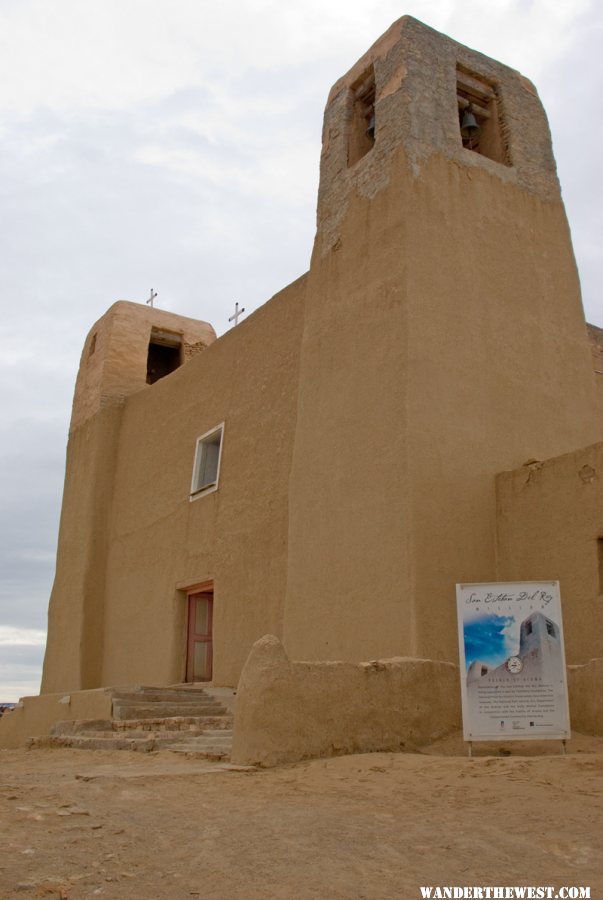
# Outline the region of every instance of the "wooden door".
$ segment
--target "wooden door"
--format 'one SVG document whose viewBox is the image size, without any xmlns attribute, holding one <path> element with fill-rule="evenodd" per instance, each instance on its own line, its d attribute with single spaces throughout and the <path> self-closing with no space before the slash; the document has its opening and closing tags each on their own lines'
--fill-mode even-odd
<svg viewBox="0 0 603 900">
<path fill-rule="evenodd" d="M 188 629 L 186 682 L 210 681 L 212 677 L 212 636 L 213 614 L 213 590 L 205 590 L 188 594 Z"/>
</svg>

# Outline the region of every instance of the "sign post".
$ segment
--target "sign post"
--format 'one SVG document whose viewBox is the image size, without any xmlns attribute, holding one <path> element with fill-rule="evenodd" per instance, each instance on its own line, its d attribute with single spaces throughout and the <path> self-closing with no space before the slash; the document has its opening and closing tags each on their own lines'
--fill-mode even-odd
<svg viewBox="0 0 603 900">
<path fill-rule="evenodd" d="M 564 743 L 570 736 L 569 712 L 559 582 L 457 584 L 457 606 L 464 740 L 470 742 L 484 740 L 491 741 L 561 739 Z"/>
</svg>

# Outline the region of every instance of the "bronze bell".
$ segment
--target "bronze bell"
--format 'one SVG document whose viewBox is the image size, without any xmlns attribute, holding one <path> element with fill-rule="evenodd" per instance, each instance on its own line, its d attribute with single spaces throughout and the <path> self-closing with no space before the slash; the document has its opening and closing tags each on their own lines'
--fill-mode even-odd
<svg viewBox="0 0 603 900">
<path fill-rule="evenodd" d="M 472 107 L 468 106 L 464 112 L 461 127 L 461 133 L 464 138 L 470 138 L 476 135 L 480 128 L 472 111 Z"/>
<path fill-rule="evenodd" d="M 376 113 L 372 112 L 368 120 L 368 126 L 366 130 L 366 135 L 373 140 L 375 135 L 375 114 Z"/>
</svg>

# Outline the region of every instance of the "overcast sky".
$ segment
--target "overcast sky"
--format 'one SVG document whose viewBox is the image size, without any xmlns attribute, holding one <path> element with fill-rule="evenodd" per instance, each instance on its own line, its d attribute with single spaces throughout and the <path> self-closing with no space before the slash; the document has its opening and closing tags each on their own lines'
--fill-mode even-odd
<svg viewBox="0 0 603 900">
<path fill-rule="evenodd" d="M 394 20 L 407 12 L 456 39 L 522 71 L 535 82 L 547 110 L 581 278 L 587 319 L 603 327 L 600 160 L 603 132 L 599 110 L 603 84 L 603 5 L 595 0 L 430 0 L 401 4 L 383 0 L 221 0 L 0 0 L 0 181 L 2 324 L 0 335 L 1 396 L 0 489 L 0 702 L 38 691 L 49 593 L 51 589 L 72 392 L 83 341 L 90 327 L 117 298 L 143 302 L 155 288 L 161 308 L 210 321 L 221 334 L 237 299 L 250 312 L 308 268 L 314 229 L 322 115 L 329 88 Z"/>
</svg>

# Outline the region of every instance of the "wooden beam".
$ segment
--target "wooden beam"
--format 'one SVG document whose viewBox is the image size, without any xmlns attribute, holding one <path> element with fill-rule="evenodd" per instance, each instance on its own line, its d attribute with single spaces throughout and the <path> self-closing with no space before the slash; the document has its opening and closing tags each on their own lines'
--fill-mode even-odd
<svg viewBox="0 0 603 900">
<path fill-rule="evenodd" d="M 457 85 L 462 89 L 488 100 L 493 99 L 496 95 L 490 86 L 469 75 L 457 70 Z"/>
<path fill-rule="evenodd" d="M 465 98 L 457 94 L 457 101 L 459 109 L 465 109 L 471 105 L 474 115 L 478 118 L 484 118 L 489 119 L 492 115 L 490 111 L 476 103 L 471 103 Z"/>
</svg>

